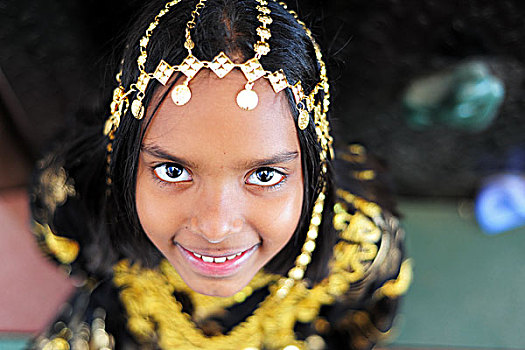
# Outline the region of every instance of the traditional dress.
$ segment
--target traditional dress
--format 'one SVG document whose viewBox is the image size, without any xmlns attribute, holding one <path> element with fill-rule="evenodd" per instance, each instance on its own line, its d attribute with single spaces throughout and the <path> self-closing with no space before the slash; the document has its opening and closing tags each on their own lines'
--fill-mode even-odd
<svg viewBox="0 0 525 350">
<path fill-rule="evenodd" d="M 276 281 L 281 277 L 261 270 L 247 286 L 233 296 L 225 298 L 205 296 L 192 291 L 182 280 L 170 263 L 164 260 L 154 268 L 145 268 L 124 258 L 114 264 L 109 277 L 101 278 L 89 273 L 89 261 L 79 258 L 79 250 L 93 248 L 81 246 L 74 233 L 67 236 L 56 234 L 51 219 L 55 210 L 76 197 L 74 182 L 57 162 L 48 160 L 41 163 L 32 198 L 34 218 L 34 231 L 42 249 L 69 272 L 81 277 L 82 281 L 56 320 L 45 333 L 35 339 L 32 348 L 43 349 L 329 349 L 368 349 L 387 338 L 391 332 L 401 295 L 405 293 L 411 280 L 410 261 L 404 259 L 403 244 L 404 234 L 396 218 L 376 204 L 341 189 L 337 191 L 338 201 L 334 206 L 333 229 L 337 230 L 339 239 L 333 248 L 333 256 L 329 264 L 330 274 L 319 283 L 312 284 L 305 280 L 295 284 L 284 298 L 276 298 Z"/>
</svg>

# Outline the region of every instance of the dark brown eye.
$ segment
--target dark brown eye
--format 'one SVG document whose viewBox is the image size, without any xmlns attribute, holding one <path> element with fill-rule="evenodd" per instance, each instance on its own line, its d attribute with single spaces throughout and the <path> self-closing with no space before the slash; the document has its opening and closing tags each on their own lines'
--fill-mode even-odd
<svg viewBox="0 0 525 350">
<path fill-rule="evenodd" d="M 161 180 L 167 182 L 182 182 L 191 180 L 191 176 L 187 170 L 183 167 L 177 164 L 171 164 L 167 163 L 169 164 L 164 164 L 157 166 L 154 170 L 155 175 Z"/>
<path fill-rule="evenodd" d="M 271 168 L 260 168 L 252 172 L 248 178 L 246 182 L 249 184 L 261 186 L 272 186 L 277 184 L 283 180 L 285 176 L 276 170 Z"/>
<path fill-rule="evenodd" d="M 255 173 L 258 180 L 259 180 L 262 182 L 269 182 L 274 176 L 275 171 L 268 169 L 262 169 L 264 170 L 259 170 Z"/>
<path fill-rule="evenodd" d="M 177 178 L 182 175 L 183 169 L 184 168 L 176 166 L 170 165 L 165 167 L 165 172 L 168 177 L 173 178 Z"/>
</svg>

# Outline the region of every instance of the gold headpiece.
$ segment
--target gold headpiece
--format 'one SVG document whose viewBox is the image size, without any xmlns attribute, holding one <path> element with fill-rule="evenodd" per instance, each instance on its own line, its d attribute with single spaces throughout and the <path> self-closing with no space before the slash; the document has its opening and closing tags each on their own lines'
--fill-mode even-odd
<svg viewBox="0 0 525 350">
<path fill-rule="evenodd" d="M 258 103 L 258 96 L 252 89 L 256 81 L 261 78 L 267 78 L 276 94 L 287 88 L 291 89 L 299 113 L 298 126 L 301 131 L 309 125 L 310 113 L 313 113 L 316 135 L 321 148 L 320 154 L 321 166 L 321 178 L 323 181 L 327 171 L 327 161 L 329 157 L 333 159 L 332 138 L 329 133 L 329 124 L 327 118 L 330 94 L 326 68 L 320 49 L 311 32 L 293 10 L 288 10 L 286 4 L 279 2 L 281 6 L 290 13 L 303 28 L 313 45 L 320 71 L 320 80 L 308 94 L 304 91 L 300 80 L 291 85 L 282 69 L 273 72 L 264 69 L 259 59 L 270 52 L 269 40 L 271 36 L 270 26 L 273 22 L 267 0 L 257 0 L 258 19 L 260 24 L 256 31 L 259 39 L 254 45 L 255 56 L 243 63 L 235 63 L 222 51 L 210 61 L 201 61 L 191 53 L 195 45 L 191 37 L 191 30 L 196 26 L 196 19 L 205 5 L 206 0 L 200 0 L 191 14 L 191 18 L 186 25 L 184 46 L 189 53 L 179 65 L 171 65 L 164 60 L 160 61 L 153 73 L 148 73 L 145 67 L 148 57 L 147 47 L 151 37 L 161 18 L 169 12 L 171 8 L 183 0 L 173 0 L 168 2 L 149 25 L 139 44 L 140 54 L 137 60 L 139 76 L 136 82 L 132 83 L 126 91 L 121 82 L 122 70 L 116 77 L 119 85 L 114 91 L 110 108 L 111 114 L 105 124 L 104 133 L 109 139 L 107 150 L 108 173 L 111 160 L 112 144 L 122 116 L 131 108 L 132 115 L 137 119 L 142 119 L 145 112 L 143 101 L 147 87 L 152 78 L 165 86 L 176 71 L 186 76 L 184 82 L 174 87 L 170 95 L 175 105 L 184 106 L 191 98 L 190 82 L 201 69 L 207 68 L 214 72 L 219 78 L 223 78 L 235 68 L 239 68 L 247 79 L 244 89 L 239 92 L 236 99 L 239 107 L 245 110 L 255 109 Z M 321 221 L 325 197 L 323 188 L 314 205 L 310 226 L 301 254 L 297 257 L 295 267 L 290 270 L 287 278 L 280 282 L 278 295 L 284 297 L 296 280 L 302 279 L 306 268 L 311 259 L 311 254 L 315 248 L 315 242 Z M 135 97 L 130 105 L 128 97 L 134 93 Z M 107 182 L 111 185 L 111 179 L 108 175 Z M 322 98 L 319 92 L 323 92 Z"/>
</svg>

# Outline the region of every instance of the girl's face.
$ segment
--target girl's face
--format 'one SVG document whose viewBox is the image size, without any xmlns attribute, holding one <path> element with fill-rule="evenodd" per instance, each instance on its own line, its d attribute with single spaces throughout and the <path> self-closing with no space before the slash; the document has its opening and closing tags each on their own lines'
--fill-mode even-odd
<svg viewBox="0 0 525 350">
<path fill-rule="evenodd" d="M 230 296 L 245 287 L 256 273 L 285 246 L 295 231 L 300 218 L 303 196 L 303 183 L 300 148 L 294 122 L 284 93 L 275 94 L 268 82 L 262 79 L 256 82 L 254 89 L 259 97 L 259 105 L 253 111 L 243 111 L 235 104 L 236 96 L 246 82 L 241 72 L 234 71 L 221 79 L 204 70 L 191 81 L 192 98 L 185 106 L 176 106 L 169 97 L 164 100 L 151 123 L 144 138 L 140 155 L 136 189 L 136 201 L 138 214 L 142 227 L 150 239 L 175 268 L 188 286 L 199 293 L 216 296 Z"/>
</svg>

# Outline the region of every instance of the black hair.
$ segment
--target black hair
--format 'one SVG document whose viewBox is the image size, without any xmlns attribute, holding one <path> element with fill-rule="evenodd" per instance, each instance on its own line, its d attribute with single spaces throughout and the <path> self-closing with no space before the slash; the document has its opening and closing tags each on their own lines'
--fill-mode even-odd
<svg viewBox="0 0 525 350">
<path fill-rule="evenodd" d="M 54 228 L 59 234 L 76 231 L 74 238 L 79 241 L 83 249 L 76 264 L 81 265 L 91 274 L 107 275 L 116 259 L 128 258 L 148 266 L 156 266 L 162 257 L 143 231 L 138 218 L 135 199 L 135 187 L 139 155 L 145 131 L 151 118 L 140 121 L 134 118 L 129 110 L 122 118 L 112 146 L 113 150 L 110 170 L 112 181 L 109 193 L 105 181 L 106 177 L 105 168 L 108 140 L 102 136 L 102 125 L 108 114 L 99 112 L 93 118 L 93 126 L 79 128 L 62 152 L 64 166 L 75 182 L 77 196 L 55 211 Z M 297 130 L 301 150 L 304 185 L 304 196 L 300 221 L 293 236 L 287 244 L 264 268 L 270 272 L 284 274 L 291 268 L 305 240 L 314 203 L 320 191 L 325 187 L 325 208 L 316 248 L 305 276 L 314 283 L 326 276 L 336 234 L 332 225 L 333 205 L 335 201 L 333 170 L 329 163 L 326 177 L 321 178 L 320 148 L 313 123 L 304 130 Z M 255 0 L 209 0 L 198 18 L 192 37 L 195 43 L 193 53 L 197 58 L 210 61 L 221 51 L 242 61 L 254 57 L 253 44 L 259 40 L 255 30 L 259 25 Z M 283 69 L 288 80 L 293 83 L 300 80 L 306 92 L 310 92 L 320 79 L 320 67 L 317 61 L 313 45 L 303 28 L 288 11 L 276 2 L 270 1 L 268 5 L 273 20 L 269 42 L 271 51 L 260 59 L 264 69 L 272 71 Z M 146 72 L 153 72 L 161 59 L 174 64 L 181 62 L 187 54 L 184 44 L 184 30 L 197 1 L 181 1 L 162 17 L 149 42 Z M 149 1 L 142 11 L 136 22 L 131 26 L 123 56 L 122 84 L 126 88 L 137 80 L 139 73 L 136 61 L 139 54 L 139 42 L 147 27 L 165 4 L 164 0 Z M 161 85 L 152 79 L 147 89 L 144 103 L 154 114 L 160 103 L 152 102 L 152 97 Z M 298 112 L 291 92 L 286 90 L 291 112 L 297 126 Z"/>
</svg>

